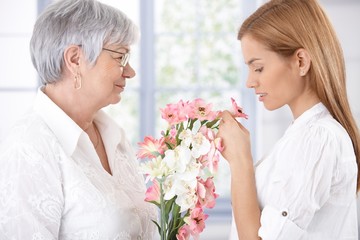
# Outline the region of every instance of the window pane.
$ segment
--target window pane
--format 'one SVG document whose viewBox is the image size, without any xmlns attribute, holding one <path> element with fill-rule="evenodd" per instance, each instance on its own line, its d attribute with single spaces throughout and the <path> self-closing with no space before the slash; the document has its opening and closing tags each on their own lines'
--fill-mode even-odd
<svg viewBox="0 0 360 240">
<path fill-rule="evenodd" d="M 206 84 L 206 86 L 219 87 L 237 87 L 240 91 L 240 47 L 240 42 L 236 40 L 235 34 L 225 34 L 223 35 L 213 35 L 203 39 L 202 43 L 199 47 L 199 75 L 198 84 L 202 85 Z"/>
<path fill-rule="evenodd" d="M 155 73 L 157 78 L 156 82 L 158 86 L 185 87 L 185 86 L 189 87 L 191 85 L 195 84 L 196 81 L 197 69 L 195 56 L 196 58 L 198 56 L 194 53 L 197 51 L 195 41 L 192 36 L 164 36 L 160 35 L 157 39 L 156 46 L 156 71 Z"/>
<path fill-rule="evenodd" d="M 126 89 L 124 93 L 122 93 L 120 103 L 114 105 L 110 105 L 104 109 L 114 120 L 122 126 L 126 132 L 128 138 L 135 147 L 139 139 L 139 120 L 138 122 L 139 116 L 139 103 L 138 92 L 130 89 Z"/>
<path fill-rule="evenodd" d="M 207 87 L 228 87 L 238 85 L 240 73 L 239 58 L 240 53 L 239 48 L 240 43 L 237 39 L 238 20 L 240 15 L 240 4 L 234 0 L 206 1 L 193 1 L 185 4 L 181 1 L 160 0 L 156 2 L 156 16 L 155 20 L 156 38 L 156 77 L 158 86 L 189 87 L 194 86 L 201 86 L 205 83 Z"/>
</svg>

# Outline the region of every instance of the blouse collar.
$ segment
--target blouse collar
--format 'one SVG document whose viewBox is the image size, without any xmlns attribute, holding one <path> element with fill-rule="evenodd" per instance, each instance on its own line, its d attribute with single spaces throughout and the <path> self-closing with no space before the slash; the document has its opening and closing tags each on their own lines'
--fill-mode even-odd
<svg viewBox="0 0 360 240">
<path fill-rule="evenodd" d="M 46 95 L 43 91 L 43 87 L 39 87 L 37 94 L 34 104 L 34 109 L 42 118 L 57 138 L 59 142 L 68 156 L 72 156 L 78 144 L 81 135 L 86 134 L 69 116 Z M 123 134 L 120 129 L 115 122 L 102 111 L 100 110 L 95 116 L 95 121 L 102 135 L 103 139 L 105 143 L 109 148 L 109 152 L 113 152 L 119 142 L 123 140 L 122 137 Z"/>
</svg>

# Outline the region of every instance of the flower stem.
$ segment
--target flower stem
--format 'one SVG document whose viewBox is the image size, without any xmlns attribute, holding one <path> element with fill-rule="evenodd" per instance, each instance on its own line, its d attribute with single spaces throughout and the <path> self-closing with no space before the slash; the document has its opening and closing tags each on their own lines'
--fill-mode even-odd
<svg viewBox="0 0 360 240">
<path fill-rule="evenodd" d="M 160 218 L 161 236 L 161 240 L 166 240 L 166 225 L 165 220 L 166 218 L 165 213 L 165 205 L 164 196 L 163 185 L 163 181 L 160 181 L 160 212 L 161 216 Z"/>
</svg>

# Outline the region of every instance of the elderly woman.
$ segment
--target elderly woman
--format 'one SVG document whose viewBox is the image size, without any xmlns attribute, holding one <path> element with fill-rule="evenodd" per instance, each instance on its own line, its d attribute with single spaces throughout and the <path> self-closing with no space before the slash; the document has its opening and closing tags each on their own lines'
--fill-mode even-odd
<svg viewBox="0 0 360 240">
<path fill-rule="evenodd" d="M 34 104 L 33 111 L 18 122 L 8 139 L 4 140 L 0 152 L 0 239 L 152 239 L 155 225 L 150 221 L 156 218 L 156 211 L 151 204 L 144 202 L 145 188 L 143 177 L 138 171 L 135 156 L 123 130 L 101 110 L 105 106 L 118 103 L 125 88 L 127 79 L 135 76 L 134 70 L 129 63 L 130 45 L 134 43 L 138 34 L 136 26 L 121 11 L 93 0 L 61 0 L 52 4 L 41 14 L 35 25 L 31 42 L 31 53 L 33 62 L 43 85 L 38 91 Z"/>
</svg>

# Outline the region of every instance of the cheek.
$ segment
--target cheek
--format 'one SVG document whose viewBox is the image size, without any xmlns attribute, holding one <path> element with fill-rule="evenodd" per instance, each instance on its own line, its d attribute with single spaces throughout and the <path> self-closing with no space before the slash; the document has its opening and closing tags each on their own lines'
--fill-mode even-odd
<svg viewBox="0 0 360 240">
<path fill-rule="evenodd" d="M 118 78 L 120 77 L 122 72 L 120 67 L 116 65 L 112 64 L 107 64 L 98 67 L 96 71 L 95 69 L 94 75 L 98 77 L 97 81 L 102 83 L 107 82 L 113 82 Z"/>
</svg>

